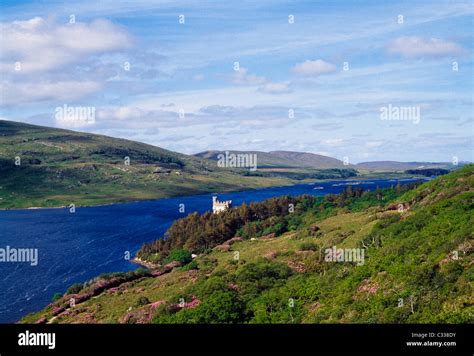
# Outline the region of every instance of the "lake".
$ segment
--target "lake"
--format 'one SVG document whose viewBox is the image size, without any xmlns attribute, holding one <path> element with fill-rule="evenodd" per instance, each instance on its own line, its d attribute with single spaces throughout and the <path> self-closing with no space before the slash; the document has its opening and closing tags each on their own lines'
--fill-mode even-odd
<svg viewBox="0 0 474 356">
<path fill-rule="evenodd" d="M 38 250 L 38 263 L 35 267 L 28 263 L 0 262 L 0 323 L 15 322 L 28 313 L 39 310 L 48 304 L 55 292 L 64 293 L 71 284 L 78 282 L 84 282 L 105 272 L 129 271 L 139 267 L 125 259 L 127 251 L 133 256 L 142 244 L 161 237 L 173 221 L 195 211 L 201 212 L 211 210 L 212 204 L 211 194 L 204 194 L 103 206 L 76 208 L 75 213 L 70 213 L 68 208 L 56 209 L 36 209 L 0 211 L 0 248 L 32 248 Z M 270 188 L 239 192 L 218 194 L 219 200 L 232 200 L 234 206 L 240 204 L 260 201 L 276 196 L 309 194 L 317 196 L 340 192 L 349 184 L 372 190 L 397 184 L 398 180 L 350 181 L 338 181 Z M 180 204 L 184 204 L 185 212 L 180 214 Z M 413 180 L 400 180 L 402 185 Z"/>
</svg>

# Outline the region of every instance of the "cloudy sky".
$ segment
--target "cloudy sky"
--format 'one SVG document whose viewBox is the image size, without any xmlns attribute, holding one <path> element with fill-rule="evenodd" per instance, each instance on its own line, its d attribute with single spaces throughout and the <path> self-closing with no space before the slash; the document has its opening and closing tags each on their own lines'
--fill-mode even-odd
<svg viewBox="0 0 474 356">
<path fill-rule="evenodd" d="M 4 119 L 78 130 L 137 140 L 184 153 L 194 153 L 210 149 L 263 150 L 288 150 L 320 153 L 339 158 L 348 157 L 351 163 L 372 160 L 430 161 L 473 160 L 473 21 L 474 7 L 472 1 L 339 1 L 122 1 L 116 0 L 64 2 L 52 1 L 22 2 L 2 0 L 0 7 L 0 117 Z M 76 110 L 65 117 L 58 114 L 57 107 L 93 108 L 93 120 L 84 120 L 84 114 Z M 404 120 L 398 120 L 394 110 L 413 109 Z M 381 112 L 388 108 L 393 115 L 387 120 L 382 119 Z"/>
</svg>

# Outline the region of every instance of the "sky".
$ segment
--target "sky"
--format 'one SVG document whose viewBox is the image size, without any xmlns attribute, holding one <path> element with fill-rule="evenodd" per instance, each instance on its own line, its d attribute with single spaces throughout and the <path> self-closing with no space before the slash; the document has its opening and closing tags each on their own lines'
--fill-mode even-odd
<svg viewBox="0 0 474 356">
<path fill-rule="evenodd" d="M 470 1 L 336 1 L 125 1 L 116 0 L 90 1 L 3 1 L 0 6 L 0 119 L 10 120 L 126 138 L 189 154 L 210 150 L 302 151 L 327 155 L 354 163 L 378 160 L 421 161 L 474 161 L 473 94 L 474 3 Z"/>
</svg>

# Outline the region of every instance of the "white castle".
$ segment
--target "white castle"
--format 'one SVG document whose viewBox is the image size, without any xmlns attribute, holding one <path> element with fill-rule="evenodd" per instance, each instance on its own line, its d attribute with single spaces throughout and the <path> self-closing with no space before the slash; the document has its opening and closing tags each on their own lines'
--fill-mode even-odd
<svg viewBox="0 0 474 356">
<path fill-rule="evenodd" d="M 216 196 L 213 196 L 212 199 L 213 204 L 212 207 L 213 213 L 216 214 L 227 209 L 231 207 L 232 202 L 231 200 L 227 201 L 218 201 Z"/>
</svg>

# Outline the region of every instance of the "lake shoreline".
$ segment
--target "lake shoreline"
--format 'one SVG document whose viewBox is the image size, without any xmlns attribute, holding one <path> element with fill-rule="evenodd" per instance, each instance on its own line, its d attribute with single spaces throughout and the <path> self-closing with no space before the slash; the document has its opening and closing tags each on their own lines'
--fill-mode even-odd
<svg viewBox="0 0 474 356">
<path fill-rule="evenodd" d="M 188 194 L 179 194 L 160 197 L 149 199 L 133 199 L 107 203 L 101 203 L 89 205 L 76 205 L 75 208 L 86 208 L 117 205 L 120 204 L 126 204 L 142 202 L 150 202 L 163 199 L 176 198 L 181 196 L 185 197 L 190 196 L 212 194 L 218 195 L 219 194 L 233 193 L 266 189 L 280 188 L 285 187 L 296 186 L 308 184 L 331 182 L 344 182 L 359 181 L 361 182 L 374 180 L 386 180 L 390 179 L 401 180 L 421 179 L 421 177 L 414 176 L 412 177 L 401 176 L 396 178 L 390 177 L 382 178 L 378 177 L 376 178 L 369 176 L 360 176 L 356 177 L 352 177 L 345 179 L 335 179 L 313 180 L 305 180 L 298 183 L 294 182 L 290 182 L 289 184 L 277 185 L 247 189 L 234 189 L 222 191 L 217 193 L 199 192 L 199 191 Z M 15 211 L 36 210 L 59 209 L 68 209 L 69 205 L 64 205 L 60 206 L 54 206 L 48 207 L 36 206 L 20 208 L 15 207 L 11 208 L 0 208 L 0 211 Z"/>
<path fill-rule="evenodd" d="M 303 183 L 293 184 L 290 182 L 289 184 L 279 185 L 273 185 L 269 186 L 246 189 L 234 189 L 222 191 L 218 193 L 199 192 L 199 191 L 194 192 L 187 194 L 181 194 L 171 195 L 149 199 L 136 199 L 130 198 L 130 200 L 124 200 L 115 202 L 105 203 L 101 203 L 90 205 L 76 205 L 75 208 L 87 208 L 125 204 L 143 202 L 150 202 L 163 199 L 167 199 L 181 197 L 193 196 L 198 195 L 215 194 L 215 195 L 219 194 L 234 193 L 257 190 L 266 189 L 278 188 L 285 187 L 294 186 L 302 184 L 309 184 L 307 183 Z M 66 205 L 61 206 L 41 207 L 33 206 L 35 207 L 13 208 L 0 208 L 0 211 L 17 211 L 36 210 L 59 209 L 67 209 L 70 207 Z M 331 179 L 326 181 L 332 181 Z"/>
</svg>

